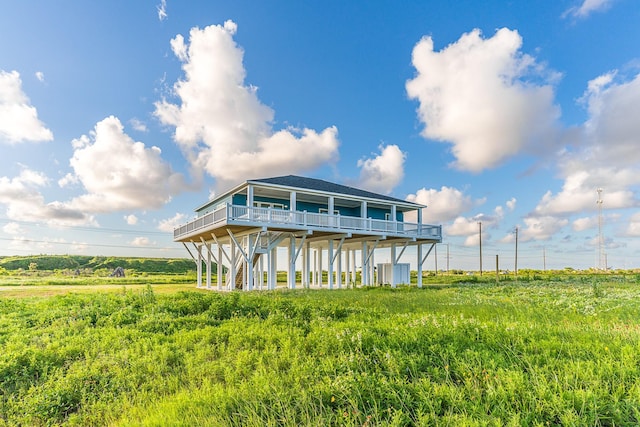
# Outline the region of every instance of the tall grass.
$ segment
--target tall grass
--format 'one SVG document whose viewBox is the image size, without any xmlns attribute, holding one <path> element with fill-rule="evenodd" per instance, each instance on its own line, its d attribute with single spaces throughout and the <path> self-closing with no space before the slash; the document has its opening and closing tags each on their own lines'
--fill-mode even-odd
<svg viewBox="0 0 640 427">
<path fill-rule="evenodd" d="M 638 425 L 640 418 L 640 289 L 635 284 L 598 282 L 597 292 L 591 283 L 532 283 L 522 284 L 462 284 L 422 288 L 374 288 L 326 291 L 299 290 L 264 293 L 228 293 L 184 292 L 160 296 L 149 287 L 141 291 L 91 295 L 81 294 L 35 299 L 0 299 L 0 425 L 229 425 L 233 426 L 362 425 L 515 425 Z"/>
</svg>

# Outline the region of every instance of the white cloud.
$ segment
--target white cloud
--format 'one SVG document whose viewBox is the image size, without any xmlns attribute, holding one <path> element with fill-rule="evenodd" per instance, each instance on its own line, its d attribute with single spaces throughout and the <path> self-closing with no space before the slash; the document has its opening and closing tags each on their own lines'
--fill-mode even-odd
<svg viewBox="0 0 640 427">
<path fill-rule="evenodd" d="M 74 175 L 70 173 L 67 173 L 64 177 L 58 180 L 58 185 L 62 188 L 64 188 L 71 185 L 79 183 L 79 182 L 78 178 Z"/>
<path fill-rule="evenodd" d="M 371 191 L 385 194 L 389 194 L 401 181 L 404 175 L 404 162 L 407 155 L 396 145 L 389 145 L 385 146 L 379 145 L 380 154 L 372 158 L 358 160 L 357 165 L 361 169 L 360 176 L 357 183 L 358 187 Z"/>
<path fill-rule="evenodd" d="M 517 201 L 516 198 L 513 198 L 506 202 L 507 209 L 508 207 L 509 211 L 511 211 L 515 210 L 516 205 Z"/>
<path fill-rule="evenodd" d="M 272 130 L 274 111 L 259 101 L 256 87 L 245 84 L 245 70 L 243 64 L 243 51 L 232 38 L 238 27 L 231 20 L 222 25 L 212 25 L 203 29 L 191 28 L 188 45 L 180 34 L 171 41 L 173 52 L 183 63 L 184 79 L 175 82 L 174 91 L 181 101 L 178 105 L 165 100 L 156 103 L 155 114 L 163 124 L 175 127 L 174 139 L 179 145 L 196 170 L 204 170 L 217 180 L 218 185 L 222 182 L 226 186 L 249 178 L 309 171 L 336 160 L 338 152 L 337 128 L 329 127 L 320 132 L 310 129 L 288 129 L 277 131 Z"/>
<path fill-rule="evenodd" d="M 169 232 L 173 233 L 174 229 L 178 226 L 182 224 L 187 221 L 188 215 L 181 213 L 177 213 L 173 216 L 174 217 L 159 221 L 158 225 L 158 229 L 165 232 Z"/>
<path fill-rule="evenodd" d="M 626 236 L 631 237 L 640 237 L 640 212 L 639 212 L 632 215 L 629 221 L 629 223 L 625 233 Z"/>
<path fill-rule="evenodd" d="M 412 62 L 417 71 L 415 78 L 407 82 L 406 89 L 409 97 L 419 101 L 418 116 L 425 126 L 422 135 L 427 138 L 451 143 L 456 168 L 476 172 L 495 167 L 524 150 L 543 151 L 556 141 L 556 128 L 560 110 L 553 102 L 554 90 L 550 84 L 536 84 L 534 80 L 545 79 L 549 81 L 556 79 L 558 75 L 551 75 L 532 57 L 521 53 L 522 40 L 518 32 L 502 28 L 491 38 L 483 39 L 479 30 L 462 35 L 460 40 L 435 53 L 432 37 L 424 37 L 413 49 Z"/>
<path fill-rule="evenodd" d="M 15 222 L 10 222 L 2 227 L 3 232 L 10 235 L 15 235 L 22 234 L 25 232 L 19 224 Z"/>
<path fill-rule="evenodd" d="M 563 17 L 571 16 L 577 18 L 585 18 L 592 13 L 598 11 L 603 11 L 607 9 L 612 4 L 614 0 L 582 0 L 582 4 L 578 6 L 573 7 L 564 12 L 562 16 Z"/>
<path fill-rule="evenodd" d="M 622 209 L 638 206 L 640 202 L 637 193 L 637 187 L 640 183 L 640 152 L 638 148 L 637 137 L 640 133 L 640 89 L 640 73 L 627 81 L 621 81 L 616 70 L 591 79 L 581 101 L 588 107 L 589 117 L 580 130 L 580 143 L 575 151 L 566 151 L 560 161 L 560 173 L 564 181 L 562 188 L 557 194 L 547 191 L 530 216 L 565 216 L 586 211 L 596 211 L 597 189 L 602 187 L 603 209 Z M 575 226 L 581 227 L 580 222 Z"/>
<path fill-rule="evenodd" d="M 524 242 L 532 240 L 549 240 L 564 227 L 570 222 L 566 219 L 553 216 L 545 216 L 533 217 L 524 218 L 525 228 L 520 232 L 521 240 Z"/>
<path fill-rule="evenodd" d="M 136 118 L 132 118 L 129 122 L 133 128 L 135 130 L 141 132 L 146 132 L 149 130 L 148 129 L 145 123 Z"/>
<path fill-rule="evenodd" d="M 35 74 L 36 78 L 41 82 L 44 82 L 45 79 L 44 74 L 43 72 L 39 71 L 38 70 Z"/>
<path fill-rule="evenodd" d="M 160 4 L 156 6 L 158 18 L 161 22 L 168 18 L 168 15 L 166 11 L 166 0 L 161 0 Z"/>
<path fill-rule="evenodd" d="M 594 228 L 598 226 L 598 217 L 595 216 L 591 217 L 585 217 L 579 218 L 573 221 L 572 226 L 573 230 L 578 232 Z"/>
<path fill-rule="evenodd" d="M 144 143 L 135 141 L 123 132 L 123 126 L 116 117 L 111 116 L 97 123 L 89 138 L 85 135 L 73 141 L 74 153 L 69 162 L 76 176 L 88 193 L 72 199 L 71 205 L 88 212 L 101 213 L 132 209 L 152 209 L 159 208 L 171 200 L 172 195 L 176 194 L 186 188 L 183 175 L 173 172 L 170 165 L 162 159 L 160 149 L 154 146 L 146 147 Z"/>
<path fill-rule="evenodd" d="M 155 242 L 150 241 L 147 237 L 135 237 L 130 243 L 130 245 L 140 247 L 149 246 L 155 243 Z"/>
<path fill-rule="evenodd" d="M 413 202 L 428 206 L 423 210 L 422 219 L 424 223 L 430 223 L 437 224 L 452 220 L 473 207 L 474 203 L 470 196 L 466 195 L 461 191 L 454 188 L 443 186 L 440 190 L 423 188 L 419 190 L 414 194 L 407 196 L 407 200 Z"/>
<path fill-rule="evenodd" d="M 22 90 L 22 83 L 18 71 L 6 72 L 0 69 L 0 142 L 17 143 L 29 141 L 34 142 L 49 141 L 53 139 L 53 133 L 39 120 L 36 108 L 31 105 L 29 100 Z"/>
<path fill-rule="evenodd" d="M 124 216 L 124 218 L 128 225 L 136 225 L 138 221 L 138 219 L 135 215 L 132 214 Z"/>
<path fill-rule="evenodd" d="M 48 185 L 50 180 L 43 174 L 24 167 L 20 174 L 15 178 L 0 177 L 0 204 L 6 205 L 6 216 L 11 219 L 23 221 L 36 221 L 45 222 L 51 225 L 74 225 L 95 224 L 95 218 L 65 203 L 57 201 L 46 203 L 39 189 Z"/>
</svg>

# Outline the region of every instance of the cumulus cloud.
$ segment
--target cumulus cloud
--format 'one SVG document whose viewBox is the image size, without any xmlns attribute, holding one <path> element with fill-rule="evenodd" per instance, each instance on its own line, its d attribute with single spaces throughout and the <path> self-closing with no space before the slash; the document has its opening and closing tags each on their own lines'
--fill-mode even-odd
<svg viewBox="0 0 640 427">
<path fill-rule="evenodd" d="M 146 132 L 148 131 L 147 127 L 145 123 L 136 118 L 132 118 L 129 122 L 133 128 L 135 130 L 141 132 Z"/>
<path fill-rule="evenodd" d="M 573 231 L 582 231 L 594 228 L 598 226 L 598 217 L 592 216 L 594 217 L 582 217 L 577 219 L 573 221 L 572 226 Z"/>
<path fill-rule="evenodd" d="M 67 203 L 57 201 L 46 203 L 40 189 L 49 185 L 49 180 L 43 173 L 24 168 L 15 178 L 0 177 L 0 204 L 6 205 L 6 216 L 11 219 L 21 221 L 38 221 L 53 225 L 74 225 L 95 224 L 95 218 L 73 207 Z"/>
<path fill-rule="evenodd" d="M 29 100 L 22 89 L 22 83 L 20 75 L 17 71 L 7 72 L 0 70 L 0 142 L 12 143 L 49 141 L 53 139 L 53 133 L 39 120 L 36 108 L 31 105 Z"/>
<path fill-rule="evenodd" d="M 158 225 L 158 229 L 165 232 L 170 232 L 172 233 L 175 228 L 183 223 L 187 221 L 188 217 L 186 214 L 181 213 L 177 213 L 173 217 L 159 221 Z"/>
<path fill-rule="evenodd" d="M 15 222 L 12 222 L 8 223 L 2 227 L 3 232 L 10 235 L 15 235 L 22 234 L 25 232 L 19 224 Z"/>
<path fill-rule="evenodd" d="M 132 214 L 124 216 L 124 218 L 128 225 L 136 225 L 138 221 L 138 219 L 135 215 Z"/>
<path fill-rule="evenodd" d="M 436 224 L 453 220 L 473 207 L 474 203 L 470 196 L 466 195 L 461 191 L 455 188 L 443 186 L 440 190 L 423 188 L 419 190 L 414 194 L 408 195 L 406 199 L 410 201 L 428 206 L 423 210 L 422 217 L 423 223 L 432 223 Z M 481 200 L 476 203 L 481 203 Z"/>
<path fill-rule="evenodd" d="M 35 74 L 36 78 L 41 82 L 44 82 L 45 79 L 44 74 L 43 72 L 39 71 L 38 70 Z"/>
<path fill-rule="evenodd" d="M 396 145 L 379 146 L 380 154 L 372 158 L 362 159 L 358 160 L 357 165 L 361 170 L 357 185 L 359 187 L 371 191 L 380 193 L 389 194 L 401 181 L 404 175 L 404 162 L 407 155 Z"/>
<path fill-rule="evenodd" d="M 246 84 L 242 50 L 232 39 L 238 27 L 231 20 L 222 25 L 212 25 L 203 29 L 191 28 L 188 44 L 180 34 L 170 42 L 174 53 L 183 64 L 184 78 L 173 85 L 174 92 L 181 101 L 176 105 L 165 99 L 156 103 L 155 114 L 163 124 L 175 127 L 174 138 L 196 170 L 203 170 L 215 178 L 219 186 L 225 186 L 255 177 L 305 172 L 335 161 L 338 153 L 337 128 L 329 127 L 320 132 L 310 129 L 293 129 L 273 130 L 274 111 L 259 101 L 256 87 Z"/>
<path fill-rule="evenodd" d="M 470 217 L 458 216 L 450 225 L 445 225 L 444 229 L 446 235 L 457 236 L 466 236 L 464 246 L 476 246 L 479 242 L 479 237 L 480 227 L 482 227 L 482 232 L 483 240 L 491 240 L 491 235 L 488 231 L 491 229 L 497 229 L 504 220 L 505 210 L 503 206 L 499 205 L 494 208 L 493 214 L 480 213 Z M 512 199 L 506 203 L 511 203 L 514 199 Z"/>
<path fill-rule="evenodd" d="M 582 4 L 570 8 L 563 13 L 562 17 L 565 18 L 569 16 L 576 18 L 585 18 L 594 12 L 600 11 L 604 11 L 610 7 L 614 0 L 582 0 Z"/>
<path fill-rule="evenodd" d="M 536 217 L 533 216 L 524 218 L 525 228 L 520 232 L 521 240 L 524 242 L 532 240 L 549 240 L 564 227 L 569 223 L 569 220 L 565 218 L 561 218 L 553 216 L 540 216 Z"/>
<path fill-rule="evenodd" d="M 161 149 L 155 146 L 147 147 L 143 142 L 135 142 L 131 137 L 124 133 L 122 123 L 115 117 L 111 116 L 97 123 L 90 136 L 85 135 L 73 141 L 74 153 L 70 161 L 75 176 L 88 192 L 73 199 L 70 204 L 79 209 L 93 213 L 102 213 L 133 209 L 150 209 L 159 208 L 171 200 L 171 196 L 187 188 L 183 175 L 172 171 L 171 166 L 161 158 Z"/>
<path fill-rule="evenodd" d="M 580 130 L 581 145 L 574 151 L 566 151 L 559 162 L 560 175 L 564 180 L 562 188 L 556 195 L 549 190 L 542 198 L 532 213 L 533 216 L 566 216 L 580 212 L 596 210 L 597 188 L 603 188 L 603 209 L 620 209 L 638 206 L 637 186 L 640 182 L 640 150 L 638 150 L 637 137 L 640 133 L 640 123 L 637 119 L 640 115 L 640 73 L 629 80 L 624 80 L 616 71 L 612 71 L 591 80 L 581 100 L 587 107 L 590 116 Z"/>
<path fill-rule="evenodd" d="M 629 222 L 628 226 L 625 232 L 625 235 L 631 237 L 640 237 L 640 212 L 633 214 L 630 219 Z"/>
<path fill-rule="evenodd" d="M 540 150 L 555 143 L 560 109 L 554 103 L 554 90 L 550 83 L 559 76 L 549 72 L 531 56 L 520 53 L 522 40 L 518 32 L 502 28 L 491 38 L 483 39 L 479 29 L 463 35 L 458 41 L 436 53 L 432 37 L 425 37 L 413 48 L 412 61 L 417 72 L 415 78 L 407 82 L 406 87 L 409 98 L 419 100 L 418 117 L 425 126 L 422 135 L 426 138 L 451 143 L 455 161 L 454 166 L 462 170 L 477 172 L 500 165 L 507 159 L 525 150 Z"/>
<path fill-rule="evenodd" d="M 149 246 L 155 243 L 156 242 L 149 241 L 151 240 L 146 237 L 135 237 L 130 243 L 131 246 L 135 246 L 140 247 Z"/>
</svg>

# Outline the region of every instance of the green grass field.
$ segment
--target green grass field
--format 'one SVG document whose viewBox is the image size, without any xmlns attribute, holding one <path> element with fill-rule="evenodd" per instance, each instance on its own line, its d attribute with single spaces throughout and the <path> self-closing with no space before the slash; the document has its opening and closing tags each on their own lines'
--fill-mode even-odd
<svg viewBox="0 0 640 427">
<path fill-rule="evenodd" d="M 555 281 L 541 280 L 440 284 L 423 288 L 278 291 L 267 293 L 184 291 L 193 285 L 161 283 L 149 287 L 136 283 L 121 285 L 14 285 L 0 291 L 0 425 L 123 425 L 165 426 L 224 425 L 243 426 L 354 425 L 533 426 L 564 425 L 619 426 L 640 424 L 640 289 L 635 276 L 615 278 L 604 276 Z"/>
</svg>

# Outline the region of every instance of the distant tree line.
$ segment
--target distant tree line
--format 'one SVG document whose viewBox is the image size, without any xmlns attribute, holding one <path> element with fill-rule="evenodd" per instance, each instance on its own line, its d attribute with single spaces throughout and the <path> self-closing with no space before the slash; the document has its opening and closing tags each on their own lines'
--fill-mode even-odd
<svg viewBox="0 0 640 427">
<path fill-rule="evenodd" d="M 195 271 L 196 266 L 192 259 L 178 258 L 147 258 L 125 257 L 88 256 L 78 255 L 38 255 L 34 256 L 16 256 L 0 257 L 0 268 L 9 271 L 21 270 L 38 271 L 73 270 L 97 270 L 101 269 L 112 270 L 121 266 L 123 269 L 140 273 L 186 273 Z"/>
</svg>

